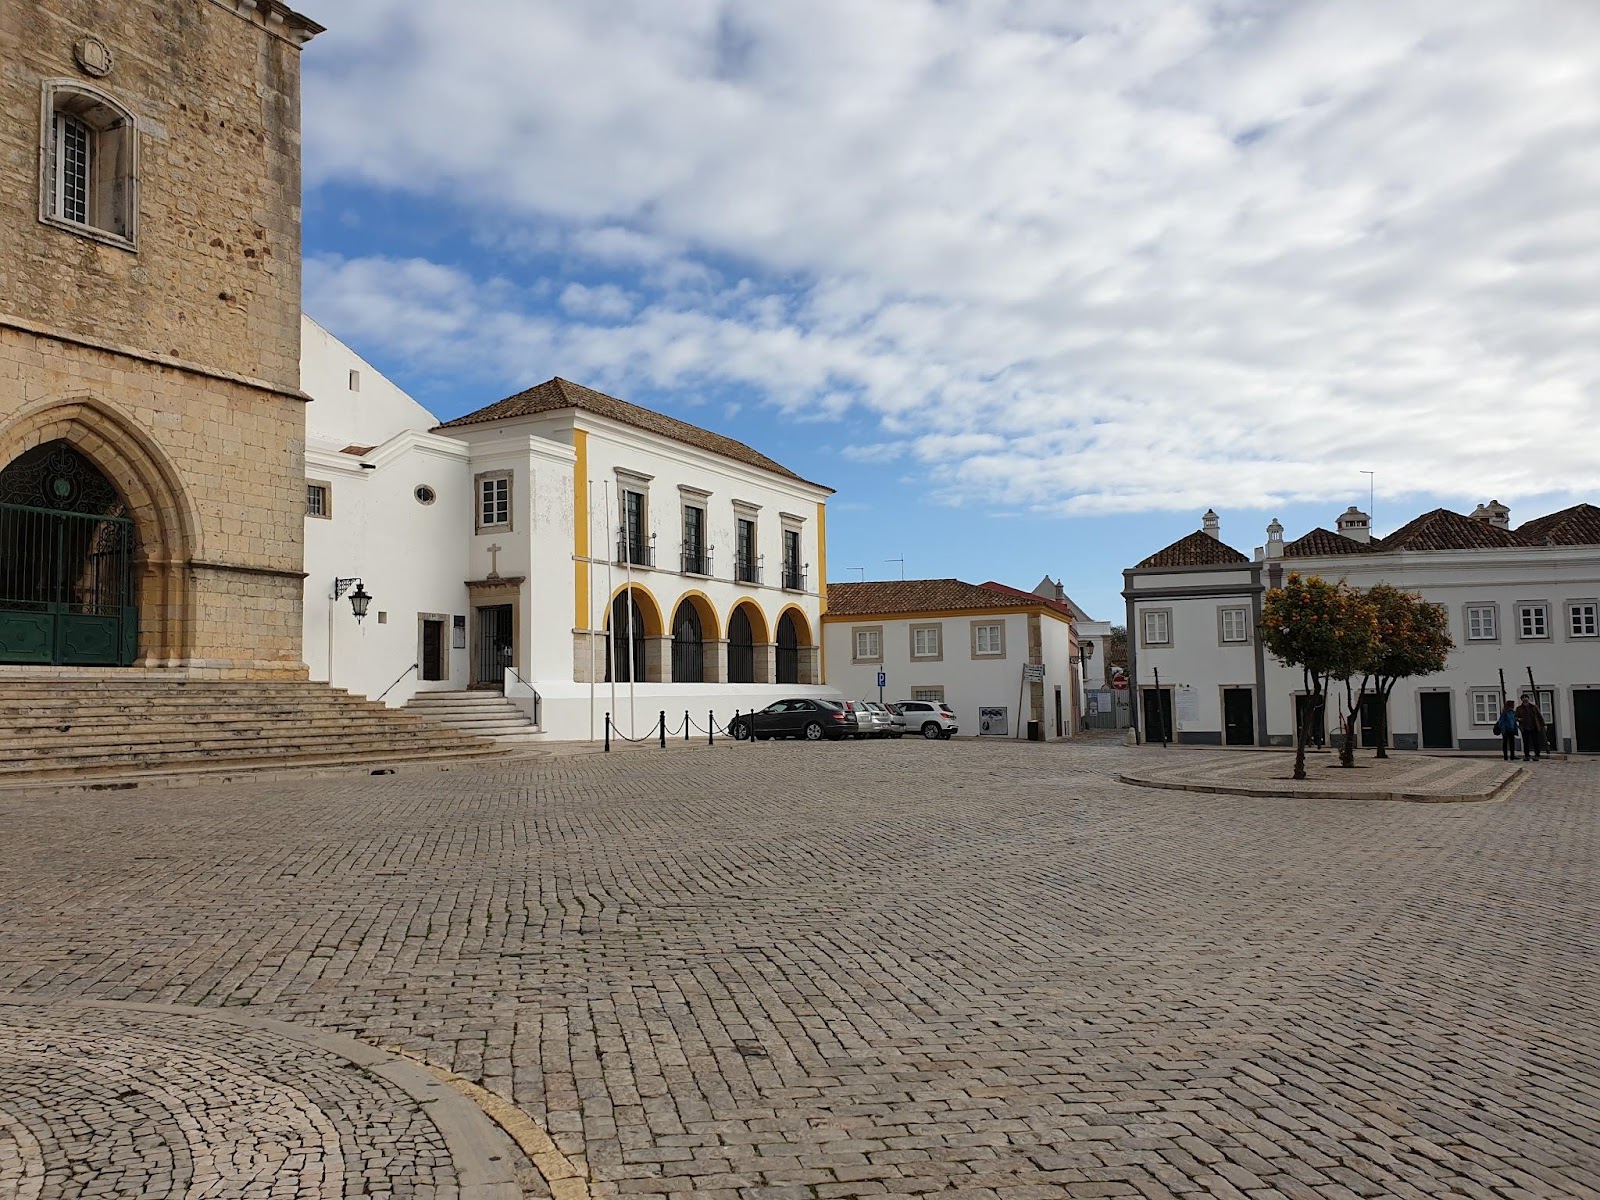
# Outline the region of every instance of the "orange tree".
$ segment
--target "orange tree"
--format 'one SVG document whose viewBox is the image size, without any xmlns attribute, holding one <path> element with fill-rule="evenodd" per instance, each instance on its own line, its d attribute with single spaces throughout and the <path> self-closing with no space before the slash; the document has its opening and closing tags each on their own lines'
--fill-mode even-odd
<svg viewBox="0 0 1600 1200">
<path fill-rule="evenodd" d="M 1363 594 L 1341 581 L 1335 583 L 1291 572 L 1280 587 L 1266 591 L 1260 630 L 1264 648 L 1289 667 L 1301 667 L 1311 701 L 1297 724 L 1294 779 L 1305 779 L 1305 750 L 1312 722 L 1322 712 L 1329 683 L 1367 674 L 1377 634 L 1376 611 Z M 1349 747 L 1351 722 L 1346 719 L 1344 741 Z"/>
<path fill-rule="evenodd" d="M 1376 758 L 1386 758 L 1387 710 L 1390 694 L 1399 679 L 1426 676 L 1443 670 L 1455 645 L 1448 631 L 1448 617 L 1444 606 L 1423 601 L 1419 595 L 1402 591 L 1387 584 L 1378 584 L 1366 592 L 1366 601 L 1373 608 L 1377 623 L 1377 636 L 1364 670 L 1380 700 Z"/>
</svg>

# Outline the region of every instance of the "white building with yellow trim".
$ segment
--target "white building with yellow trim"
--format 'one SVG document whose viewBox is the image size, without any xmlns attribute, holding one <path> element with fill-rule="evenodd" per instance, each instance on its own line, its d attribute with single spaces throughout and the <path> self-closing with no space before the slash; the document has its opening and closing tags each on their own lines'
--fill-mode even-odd
<svg viewBox="0 0 1600 1200">
<path fill-rule="evenodd" d="M 531 710 L 537 692 L 540 726 L 553 739 L 599 737 L 608 711 L 624 734 L 644 733 L 665 709 L 671 722 L 727 718 L 787 694 L 823 694 L 820 637 L 826 590 L 825 527 L 829 488 L 807 481 L 741 442 L 558 378 L 444 424 L 308 319 L 302 370 L 308 405 L 305 653 L 313 676 L 396 705 L 429 690 L 499 689 Z M 357 579 L 372 598 L 366 619 L 356 618 L 336 582 Z"/>
</svg>

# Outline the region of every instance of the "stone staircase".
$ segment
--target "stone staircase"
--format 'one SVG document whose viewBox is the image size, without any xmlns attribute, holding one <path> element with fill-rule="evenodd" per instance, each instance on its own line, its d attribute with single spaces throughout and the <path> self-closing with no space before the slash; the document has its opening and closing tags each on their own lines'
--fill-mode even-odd
<svg viewBox="0 0 1600 1200">
<path fill-rule="evenodd" d="M 492 738 L 503 744 L 520 744 L 539 741 L 540 729 L 521 708 L 498 692 L 482 690 L 466 691 L 439 691 L 417 692 L 406 704 L 405 709 L 430 721 L 449 726 L 470 735 Z"/>
<path fill-rule="evenodd" d="M 0 667 L 0 785 L 66 785 L 112 781 L 127 777 L 235 772 L 247 769 L 358 766 L 466 758 L 498 753 L 498 743 L 321 684 L 302 680 L 200 679 L 181 672 L 64 670 Z"/>
</svg>

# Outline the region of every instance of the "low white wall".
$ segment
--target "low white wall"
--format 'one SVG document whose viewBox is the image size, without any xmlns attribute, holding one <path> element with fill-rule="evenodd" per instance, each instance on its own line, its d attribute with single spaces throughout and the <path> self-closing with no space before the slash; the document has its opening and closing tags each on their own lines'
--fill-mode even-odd
<svg viewBox="0 0 1600 1200">
<path fill-rule="evenodd" d="M 540 726 L 550 740 L 575 741 L 603 739 L 605 713 L 612 712 L 615 729 L 629 737 L 646 737 L 654 727 L 662 710 L 666 710 L 668 729 L 681 727 L 686 709 L 695 725 L 703 727 L 711 714 L 722 728 L 737 714 L 765 707 L 779 699 L 804 696 L 835 699 L 842 698 L 837 689 L 825 686 L 740 684 L 635 684 L 631 690 L 626 684 L 617 684 L 614 699 L 610 684 L 596 685 L 591 705 L 590 685 L 565 682 L 540 682 L 536 686 L 540 697 Z M 505 694 L 532 716 L 534 704 L 532 689 L 512 681 Z M 706 736 L 691 730 L 691 738 Z"/>
</svg>

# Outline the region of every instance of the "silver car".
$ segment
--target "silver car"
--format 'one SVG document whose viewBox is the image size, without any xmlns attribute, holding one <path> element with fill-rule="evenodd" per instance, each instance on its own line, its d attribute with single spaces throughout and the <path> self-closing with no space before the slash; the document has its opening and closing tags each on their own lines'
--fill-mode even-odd
<svg viewBox="0 0 1600 1200">
<path fill-rule="evenodd" d="M 882 719 L 887 724 L 886 735 L 893 738 L 900 738 L 904 736 L 906 726 L 904 717 L 887 705 L 873 700 L 864 700 L 860 703 L 866 711 Z"/>
<path fill-rule="evenodd" d="M 883 737 L 889 734 L 889 723 L 884 718 L 884 714 L 875 712 L 867 706 L 867 702 L 850 700 L 835 701 L 855 716 L 856 726 L 855 735 L 859 737 Z"/>
</svg>

